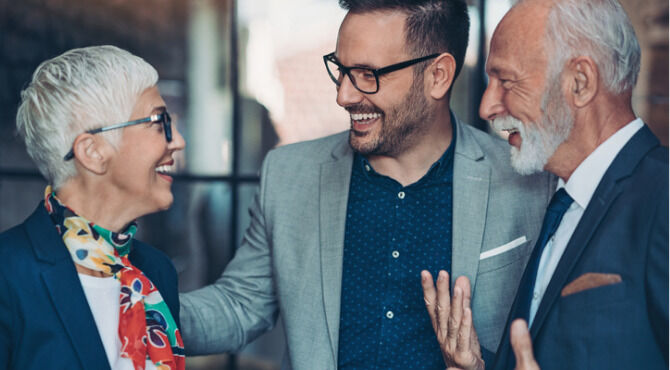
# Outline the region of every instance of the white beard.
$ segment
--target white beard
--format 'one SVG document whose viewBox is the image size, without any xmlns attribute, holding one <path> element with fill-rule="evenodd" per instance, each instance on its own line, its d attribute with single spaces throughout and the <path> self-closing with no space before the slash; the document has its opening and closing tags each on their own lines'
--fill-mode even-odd
<svg viewBox="0 0 670 370">
<path fill-rule="evenodd" d="M 519 149 L 511 145 L 511 165 L 520 175 L 527 175 L 542 171 L 559 146 L 567 139 L 573 126 L 574 120 L 572 113 L 561 94 L 557 84 L 550 84 L 557 87 L 551 89 L 543 98 L 543 113 L 539 123 L 532 122 L 527 125 L 510 115 L 493 119 L 493 127 L 498 130 L 508 130 L 512 129 L 518 131 L 522 141 Z"/>
</svg>

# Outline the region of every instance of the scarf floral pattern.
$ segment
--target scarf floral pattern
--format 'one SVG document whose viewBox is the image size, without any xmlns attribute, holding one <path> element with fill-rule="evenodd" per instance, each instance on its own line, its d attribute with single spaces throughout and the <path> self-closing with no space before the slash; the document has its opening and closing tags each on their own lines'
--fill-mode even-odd
<svg viewBox="0 0 670 370">
<path fill-rule="evenodd" d="M 118 332 L 122 347 L 120 356 L 131 359 L 136 370 L 144 370 L 146 360 L 150 360 L 160 370 L 183 370 L 185 366 L 185 357 L 183 342 L 175 321 L 160 293 L 149 279 L 129 261 L 128 256 L 137 227 L 133 221 L 122 233 L 111 232 L 77 215 L 57 198 L 51 187 L 47 186 L 45 193 L 45 206 L 75 264 L 112 276 L 119 280 L 121 285 L 119 327 Z"/>
</svg>

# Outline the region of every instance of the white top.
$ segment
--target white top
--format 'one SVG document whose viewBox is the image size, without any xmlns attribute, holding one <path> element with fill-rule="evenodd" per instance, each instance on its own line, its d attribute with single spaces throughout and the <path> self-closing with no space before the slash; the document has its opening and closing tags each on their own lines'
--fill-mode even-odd
<svg viewBox="0 0 670 370">
<path fill-rule="evenodd" d="M 83 274 L 78 274 L 87 300 L 92 313 L 107 356 L 108 361 L 112 370 L 135 370 L 131 360 L 120 356 L 121 344 L 118 333 L 120 304 L 119 300 L 120 294 L 120 282 L 113 277 L 100 278 Z M 146 364 L 146 370 L 155 370 L 156 366 L 147 359 Z"/>
<path fill-rule="evenodd" d="M 637 118 L 619 130 L 594 150 L 575 170 L 566 183 L 559 177 L 557 189 L 564 188 L 574 201 L 564 215 L 558 228 L 553 236 L 547 243 L 540 260 L 530 309 L 529 326 L 531 325 L 547 287 L 571 237 L 603 176 L 619 152 L 625 145 L 644 125 L 641 119 Z"/>
</svg>

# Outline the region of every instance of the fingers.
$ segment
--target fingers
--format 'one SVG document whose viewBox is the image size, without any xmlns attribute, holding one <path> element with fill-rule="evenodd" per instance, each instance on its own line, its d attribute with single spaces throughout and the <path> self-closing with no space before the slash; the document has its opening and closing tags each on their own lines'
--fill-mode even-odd
<svg viewBox="0 0 670 370">
<path fill-rule="evenodd" d="M 463 290 L 464 296 L 463 295 L 464 300 L 464 304 L 467 303 L 467 307 L 471 306 L 470 305 L 469 303 L 471 299 L 471 288 L 469 279 L 465 276 L 461 276 L 456 279 L 456 280 L 454 285 L 459 287 Z"/>
<path fill-rule="evenodd" d="M 438 274 L 437 285 L 437 305 L 436 310 L 437 324 L 440 331 L 440 337 L 442 340 L 447 337 L 448 333 L 450 313 L 451 312 L 450 305 L 451 298 L 450 297 L 450 283 L 449 274 L 445 271 L 441 270 Z"/>
<path fill-rule="evenodd" d="M 448 334 L 447 341 L 450 348 L 457 348 L 457 342 L 461 325 L 463 310 L 463 299 L 464 293 L 461 285 L 455 285 L 454 290 L 454 295 L 451 304 L 451 311 L 448 322 Z"/>
<path fill-rule="evenodd" d="M 458 338 L 456 347 L 458 352 L 469 352 L 471 347 L 472 316 L 471 308 L 465 306 L 463 313 L 463 318 L 459 330 Z"/>
<path fill-rule="evenodd" d="M 510 330 L 510 340 L 516 359 L 516 370 L 539 370 L 539 366 L 536 361 L 533 354 L 531 337 L 530 336 L 526 322 L 521 319 L 517 319 L 512 324 Z"/>
<path fill-rule="evenodd" d="M 471 287 L 469 279 L 464 276 L 462 276 L 455 280 L 455 286 L 463 290 L 463 317 L 459 337 L 459 342 L 457 345 L 465 351 L 470 351 L 478 357 L 481 357 L 481 349 L 473 322 L 471 307 Z"/>
<path fill-rule="evenodd" d="M 432 276 L 429 271 L 423 270 L 421 273 L 421 282 L 423 290 L 424 296 L 424 300 L 428 313 L 430 317 L 433 328 L 436 334 L 438 333 L 437 326 L 435 311 L 436 311 L 436 290 L 434 285 Z"/>
</svg>

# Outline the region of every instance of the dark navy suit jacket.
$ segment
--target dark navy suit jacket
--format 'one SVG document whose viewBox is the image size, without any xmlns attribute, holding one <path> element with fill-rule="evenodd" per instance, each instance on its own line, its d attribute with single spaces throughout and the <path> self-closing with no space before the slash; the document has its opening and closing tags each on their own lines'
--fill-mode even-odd
<svg viewBox="0 0 670 370">
<path fill-rule="evenodd" d="M 668 369 L 668 150 L 662 146 L 645 125 L 631 139 L 619 153 L 604 175 L 571 238 L 542 299 L 530 330 L 536 359 L 543 370 L 560 369 Z M 603 273 L 620 275 L 621 282 L 563 295 L 562 291 L 565 286 L 586 273 Z M 506 332 L 499 348 L 494 368 L 498 370 L 506 368 L 508 356 L 514 356 L 509 340 L 510 319 L 508 319 Z M 522 279 L 522 285 L 526 278 L 527 271 Z M 512 312 L 518 303 L 515 299 Z"/>
<path fill-rule="evenodd" d="M 21 370 L 36 369 L 109 369 L 108 361 L 92 314 L 89 307 L 74 264 L 42 203 L 40 203 L 34 213 L 23 223 L 5 232 L 0 235 L 0 336 L 0 368 Z M 176 271 L 167 256 L 150 246 L 135 240 L 129 258 L 133 264 L 144 272 L 159 290 L 179 327 L 179 307 Z"/>
</svg>

